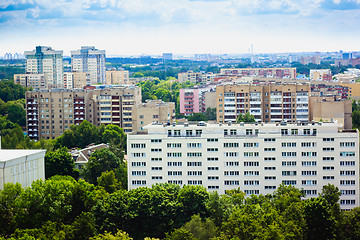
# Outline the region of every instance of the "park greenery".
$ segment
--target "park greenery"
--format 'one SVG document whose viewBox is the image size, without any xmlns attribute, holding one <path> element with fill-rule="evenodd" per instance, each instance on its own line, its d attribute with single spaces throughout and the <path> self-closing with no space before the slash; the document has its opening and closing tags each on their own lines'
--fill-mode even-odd
<svg viewBox="0 0 360 240">
<path fill-rule="evenodd" d="M 40 180 L 33 182 L 31 187 L 23 188 L 18 184 L 5 184 L 4 189 L 0 191 L 0 239 L 98 239 L 146 239 L 191 240 L 259 239 L 301 239 L 305 240 L 320 239 L 360 239 L 360 214 L 359 207 L 348 211 L 341 211 L 338 203 L 340 194 L 339 189 L 330 184 L 325 186 L 317 198 L 306 198 L 303 191 L 292 186 L 281 185 L 272 194 L 247 196 L 239 189 L 230 190 L 220 196 L 218 192 L 208 192 L 203 186 L 182 186 L 170 184 L 156 184 L 150 188 L 142 187 L 126 191 L 119 186 L 114 173 L 109 171 L 97 178 L 97 183 L 93 184 L 81 179 L 77 180 L 69 176 L 54 176 L 44 181 Z"/>
</svg>

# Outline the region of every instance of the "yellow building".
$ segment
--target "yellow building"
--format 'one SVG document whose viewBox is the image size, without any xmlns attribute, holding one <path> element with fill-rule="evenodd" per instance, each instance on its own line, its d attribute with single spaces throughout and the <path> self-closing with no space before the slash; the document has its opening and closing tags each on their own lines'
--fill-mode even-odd
<svg viewBox="0 0 360 240">
<path fill-rule="evenodd" d="M 110 71 L 106 71 L 106 84 L 109 85 L 124 85 L 129 84 L 129 71 L 117 71 L 114 70 Z"/>
</svg>

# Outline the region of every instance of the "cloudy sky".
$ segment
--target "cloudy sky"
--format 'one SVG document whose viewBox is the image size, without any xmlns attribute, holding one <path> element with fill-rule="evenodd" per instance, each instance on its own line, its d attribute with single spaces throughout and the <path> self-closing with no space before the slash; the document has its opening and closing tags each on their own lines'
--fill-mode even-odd
<svg viewBox="0 0 360 240">
<path fill-rule="evenodd" d="M 34 49 L 35 45 L 46 45 L 58 50 L 64 50 L 64 55 L 69 55 L 70 50 L 78 49 L 83 45 L 93 45 L 100 49 L 105 49 L 108 55 L 160 54 L 164 52 L 172 52 L 176 54 L 209 53 L 247 53 L 252 43 L 255 53 L 261 53 L 309 51 L 355 51 L 359 50 L 360 28 L 360 0 L 0 0 L 0 56 L 7 52 L 21 52 Z"/>
</svg>

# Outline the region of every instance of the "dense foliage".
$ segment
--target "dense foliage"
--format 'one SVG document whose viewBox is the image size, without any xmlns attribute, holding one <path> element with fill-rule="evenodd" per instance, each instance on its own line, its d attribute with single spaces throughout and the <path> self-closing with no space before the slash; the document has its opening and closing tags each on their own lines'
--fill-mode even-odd
<svg viewBox="0 0 360 240">
<path fill-rule="evenodd" d="M 55 176 L 45 181 L 39 180 L 34 182 L 31 187 L 24 189 L 18 184 L 5 184 L 4 189 L 0 191 L 0 234 L 5 239 L 90 239 L 143 239 L 147 237 L 166 239 L 170 240 L 183 239 L 205 240 L 248 239 L 359 239 L 360 211 L 356 208 L 348 212 L 341 212 L 339 206 L 339 189 L 331 185 L 325 186 L 319 197 L 303 200 L 304 195 L 302 191 L 292 186 L 281 185 L 273 194 L 245 197 L 244 193 L 238 189 L 232 190 L 221 196 L 216 192 L 207 192 L 205 188 L 200 186 L 182 186 L 167 184 L 161 184 L 155 185 L 151 188 L 142 187 L 128 191 L 111 188 L 107 191 L 108 184 L 95 186 L 82 180 L 77 181 L 70 177 Z"/>
</svg>

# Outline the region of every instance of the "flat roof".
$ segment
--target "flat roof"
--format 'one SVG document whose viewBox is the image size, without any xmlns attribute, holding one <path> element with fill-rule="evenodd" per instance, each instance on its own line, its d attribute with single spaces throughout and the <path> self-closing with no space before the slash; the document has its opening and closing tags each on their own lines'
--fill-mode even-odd
<svg viewBox="0 0 360 240">
<path fill-rule="evenodd" d="M 40 150 L 42 149 L 37 150 L 21 149 L 0 149 L 0 161 L 7 161 L 9 160 L 27 156 L 39 153 L 44 153 L 45 155 L 46 150 Z"/>
</svg>

